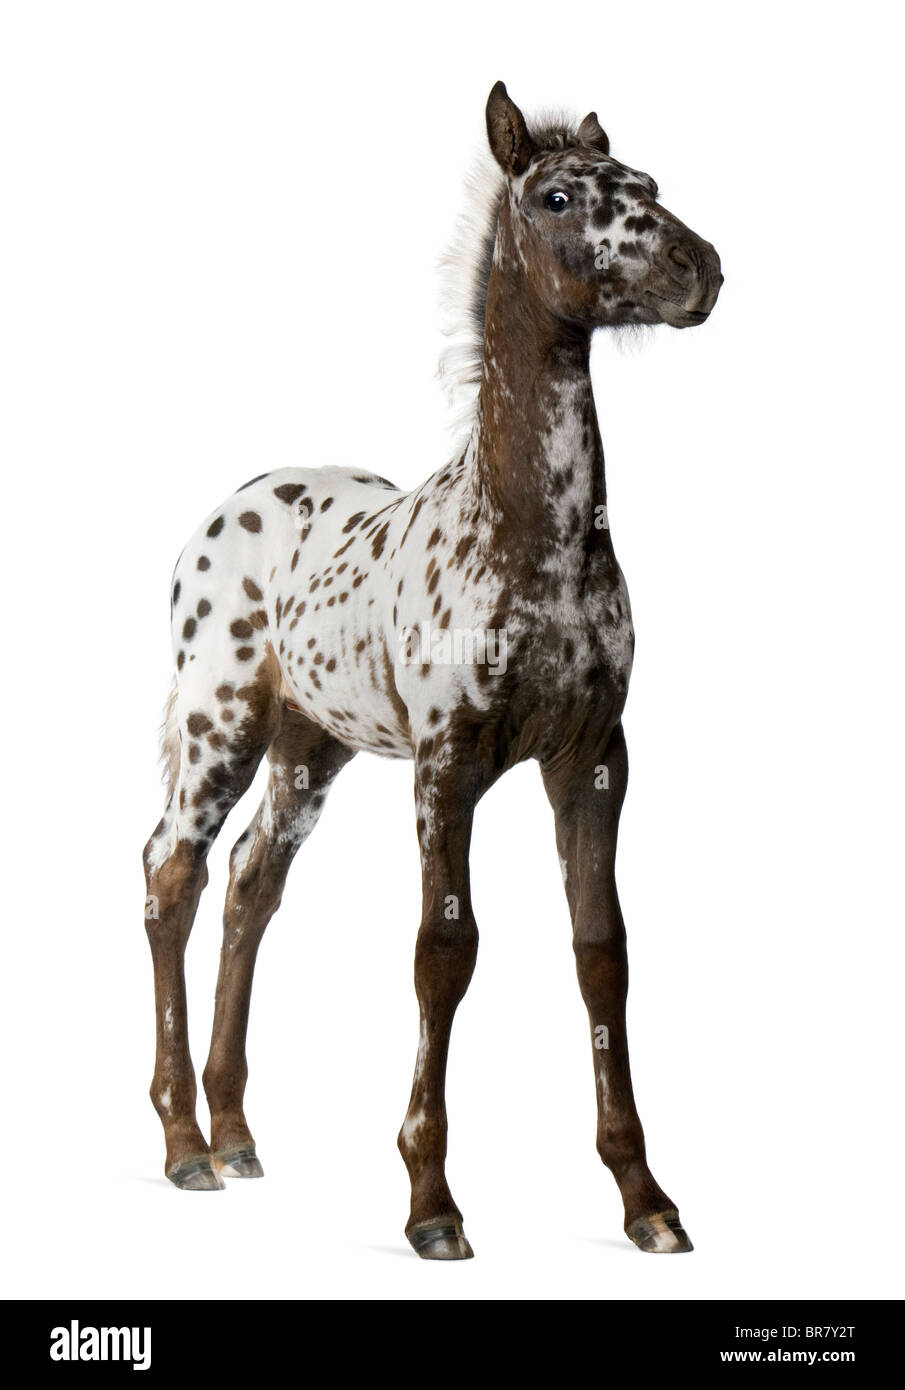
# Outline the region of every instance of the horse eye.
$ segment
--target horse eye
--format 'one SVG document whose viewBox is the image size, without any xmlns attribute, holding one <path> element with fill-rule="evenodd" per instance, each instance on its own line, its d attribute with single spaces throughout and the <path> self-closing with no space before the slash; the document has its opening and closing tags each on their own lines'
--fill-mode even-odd
<svg viewBox="0 0 905 1390">
<path fill-rule="evenodd" d="M 563 211 L 570 200 L 569 195 L 561 191 L 552 191 L 545 196 L 544 200 L 544 204 L 547 209 L 555 212 L 559 212 Z"/>
</svg>

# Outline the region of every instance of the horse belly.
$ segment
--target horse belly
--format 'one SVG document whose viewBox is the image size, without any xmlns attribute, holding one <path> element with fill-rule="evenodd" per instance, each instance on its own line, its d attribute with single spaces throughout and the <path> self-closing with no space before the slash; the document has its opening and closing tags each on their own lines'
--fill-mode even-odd
<svg viewBox="0 0 905 1390">
<path fill-rule="evenodd" d="M 283 674 L 284 694 L 290 703 L 347 745 L 392 756 L 411 757 L 406 714 L 395 692 L 385 641 L 369 597 L 342 588 L 333 595 L 330 586 L 319 599 L 317 590 L 290 604 L 283 600 L 274 616 L 274 647 Z M 338 600 L 342 593 L 349 595 L 341 605 Z M 337 600 L 330 605 L 326 596 Z"/>
</svg>

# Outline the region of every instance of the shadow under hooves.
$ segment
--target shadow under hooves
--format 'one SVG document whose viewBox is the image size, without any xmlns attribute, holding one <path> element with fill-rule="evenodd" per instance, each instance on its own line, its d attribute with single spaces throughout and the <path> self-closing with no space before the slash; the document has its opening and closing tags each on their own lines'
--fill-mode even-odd
<svg viewBox="0 0 905 1390">
<path fill-rule="evenodd" d="M 461 1260 L 473 1258 L 473 1251 L 458 1221 L 442 1220 L 417 1224 L 406 1231 L 407 1239 L 421 1259 L 430 1260 Z"/>
</svg>

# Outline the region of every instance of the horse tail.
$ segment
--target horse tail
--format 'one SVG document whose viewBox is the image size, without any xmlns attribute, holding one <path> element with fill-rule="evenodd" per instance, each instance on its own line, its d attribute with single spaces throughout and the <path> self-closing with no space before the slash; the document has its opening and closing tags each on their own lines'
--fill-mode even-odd
<svg viewBox="0 0 905 1390">
<path fill-rule="evenodd" d="M 165 704 L 159 738 L 160 760 L 166 792 L 166 799 L 168 805 L 175 791 L 180 765 L 180 740 L 176 709 L 177 701 L 177 683 L 174 675 Z"/>
</svg>

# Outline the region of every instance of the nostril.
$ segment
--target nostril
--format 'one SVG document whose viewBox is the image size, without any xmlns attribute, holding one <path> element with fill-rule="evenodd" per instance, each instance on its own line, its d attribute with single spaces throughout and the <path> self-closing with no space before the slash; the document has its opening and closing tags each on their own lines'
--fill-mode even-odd
<svg viewBox="0 0 905 1390">
<path fill-rule="evenodd" d="M 676 279 L 684 283 L 690 282 L 697 274 L 694 261 L 688 250 L 679 243 L 671 243 L 664 249 L 663 258 L 667 271 Z"/>
</svg>

